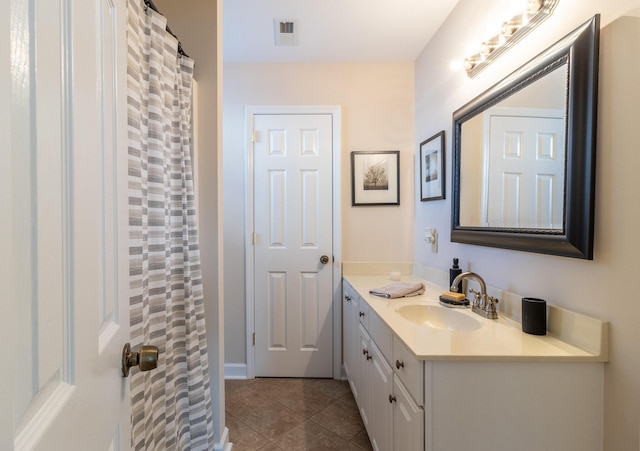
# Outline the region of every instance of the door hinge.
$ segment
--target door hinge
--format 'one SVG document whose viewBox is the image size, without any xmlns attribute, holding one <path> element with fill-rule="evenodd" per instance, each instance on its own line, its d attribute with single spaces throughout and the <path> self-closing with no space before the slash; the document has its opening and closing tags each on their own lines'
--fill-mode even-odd
<svg viewBox="0 0 640 451">
<path fill-rule="evenodd" d="M 257 241 L 257 233 L 255 232 L 253 232 L 252 237 L 252 244 L 255 245 L 256 245 Z"/>
<path fill-rule="evenodd" d="M 254 143 L 257 141 L 256 136 L 257 138 L 257 133 L 254 129 L 254 131 L 252 131 L 251 136 L 251 142 Z"/>
<path fill-rule="evenodd" d="M 256 335 L 254 331 L 253 336 L 253 344 L 255 347 L 256 341 Z"/>
</svg>

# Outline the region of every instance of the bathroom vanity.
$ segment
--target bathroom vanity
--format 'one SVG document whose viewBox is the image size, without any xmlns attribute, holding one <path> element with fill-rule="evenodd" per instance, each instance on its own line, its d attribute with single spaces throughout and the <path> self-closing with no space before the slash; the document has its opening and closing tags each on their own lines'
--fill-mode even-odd
<svg viewBox="0 0 640 451">
<path fill-rule="evenodd" d="M 520 323 L 503 315 L 496 320 L 486 319 L 466 309 L 448 309 L 438 304 L 438 296 L 447 289 L 422 281 L 427 289 L 422 296 L 392 300 L 370 295 L 368 290 L 392 283 L 387 276 L 345 275 L 343 285 L 343 329 L 344 369 L 374 449 L 382 451 L 517 450 L 597 451 L 603 448 L 603 407 L 604 363 L 607 359 L 607 323 L 550 306 L 549 333 L 543 337 L 522 333 Z M 403 275 L 403 281 L 418 279 Z"/>
</svg>

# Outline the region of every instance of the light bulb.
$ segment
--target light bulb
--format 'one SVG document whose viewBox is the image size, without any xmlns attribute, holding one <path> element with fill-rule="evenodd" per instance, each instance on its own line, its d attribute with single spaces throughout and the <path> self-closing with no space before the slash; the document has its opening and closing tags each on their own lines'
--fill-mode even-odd
<svg viewBox="0 0 640 451">
<path fill-rule="evenodd" d="M 464 62 L 463 61 L 459 59 L 455 59 L 450 62 L 449 67 L 452 72 L 456 72 L 460 70 L 461 68 L 465 66 Z"/>
</svg>

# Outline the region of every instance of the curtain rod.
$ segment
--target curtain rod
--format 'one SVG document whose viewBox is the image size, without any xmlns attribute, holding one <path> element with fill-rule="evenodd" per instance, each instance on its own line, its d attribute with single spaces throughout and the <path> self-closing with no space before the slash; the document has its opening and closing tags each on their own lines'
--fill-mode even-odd
<svg viewBox="0 0 640 451">
<path fill-rule="evenodd" d="M 166 29 L 166 31 L 178 40 L 178 53 L 182 56 L 189 57 L 189 55 L 185 52 L 179 39 L 171 30 L 167 24 Z M 144 0 L 144 3 L 147 8 L 151 8 L 151 9 L 159 14 L 162 14 L 155 5 L 152 0 Z"/>
</svg>

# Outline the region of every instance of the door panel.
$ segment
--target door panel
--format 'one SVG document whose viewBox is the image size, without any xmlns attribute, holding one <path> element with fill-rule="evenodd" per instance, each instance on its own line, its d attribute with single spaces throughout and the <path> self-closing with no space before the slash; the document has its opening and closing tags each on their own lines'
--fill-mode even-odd
<svg viewBox="0 0 640 451">
<path fill-rule="evenodd" d="M 255 376 L 333 377 L 332 321 L 332 265 L 320 263 L 321 255 L 332 256 L 332 116 L 328 114 L 256 114 L 254 118 L 254 199 L 255 263 Z"/>
<path fill-rule="evenodd" d="M 7 338 L 4 327 L 0 335 L 4 343 L 12 343 L 10 385 L 1 384 L 2 417 L 11 421 L 1 423 L 3 438 L 1 449 L 127 449 L 129 442 L 128 382 L 121 377 L 119 368 L 121 348 L 128 338 L 128 292 L 126 182 L 126 84 L 125 0 L 109 0 L 38 2 L 15 0 L 11 1 L 6 39 L 10 47 L 9 88 L 11 137 L 9 161 L 12 177 L 1 182 L 13 196 L 7 209 L 12 246 L 8 253 L 13 276 L 5 286 L 10 320 L 15 324 Z"/>
<path fill-rule="evenodd" d="M 564 196 L 563 188 L 564 184 L 565 155 L 564 148 L 564 119 L 560 117 L 545 117 L 541 111 L 540 116 L 491 116 L 489 149 L 491 165 L 488 169 L 488 199 L 500 199 L 497 203 L 487 205 L 487 225 L 493 227 L 562 228 Z"/>
</svg>

